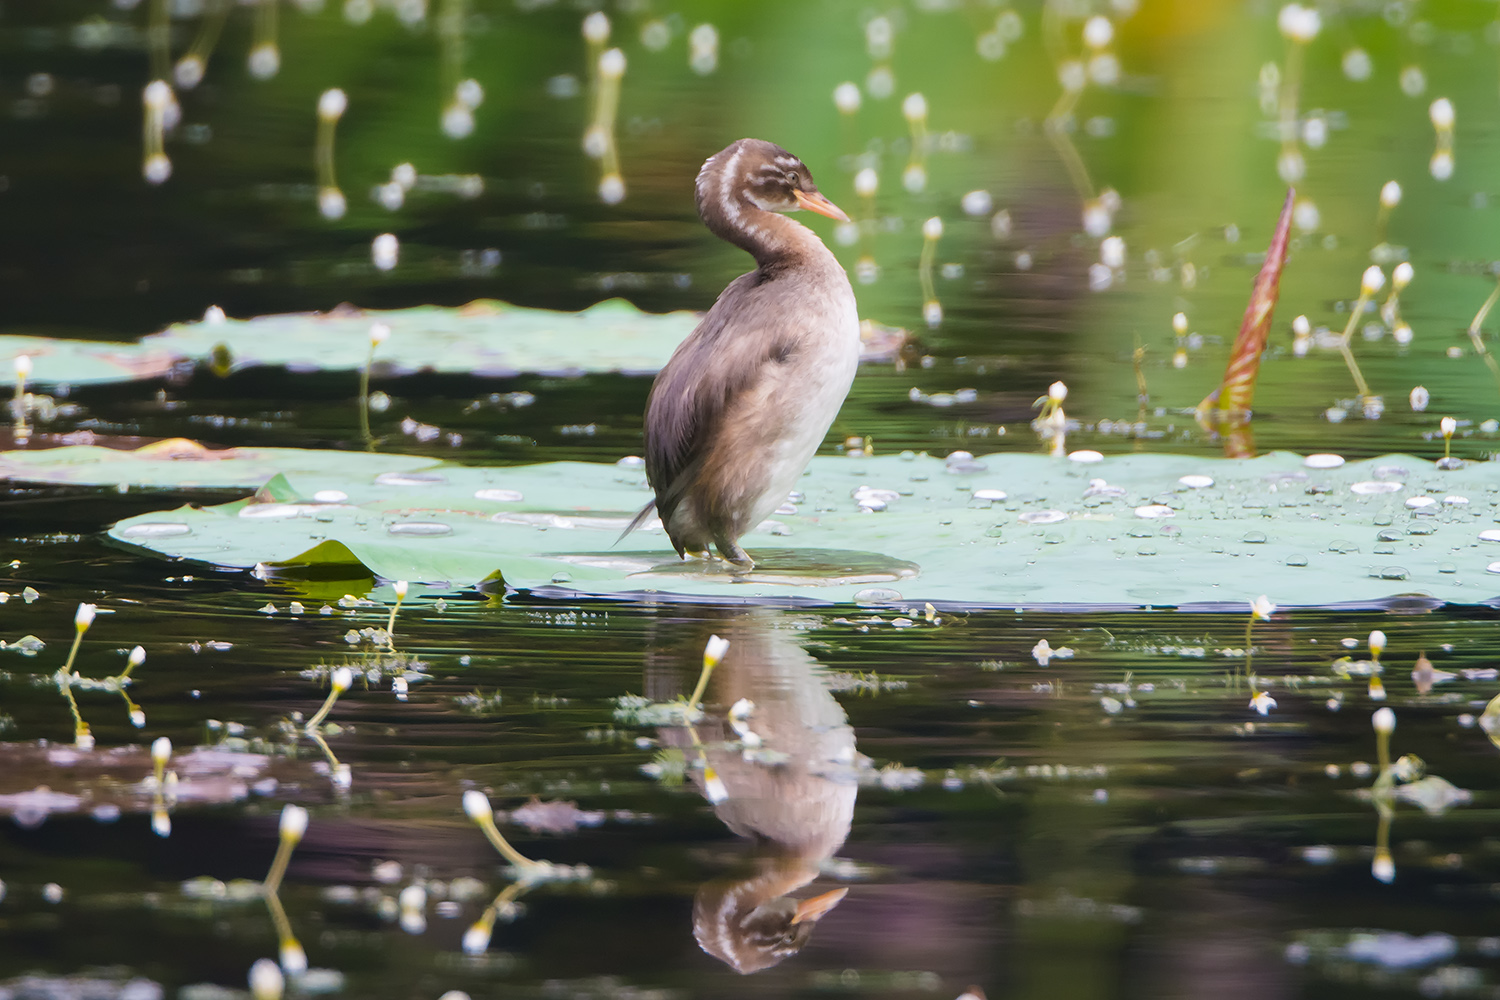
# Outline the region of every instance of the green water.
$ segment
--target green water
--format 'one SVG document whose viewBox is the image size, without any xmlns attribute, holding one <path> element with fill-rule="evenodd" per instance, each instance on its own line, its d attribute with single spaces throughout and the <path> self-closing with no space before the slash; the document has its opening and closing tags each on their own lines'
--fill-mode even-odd
<svg viewBox="0 0 1500 1000">
<path fill-rule="evenodd" d="M 0 650 L 1 805 L 0 987 L 6 997 L 221 998 L 279 946 L 270 907 L 231 881 L 266 876 L 284 803 L 312 812 L 278 898 L 316 973 L 293 988 L 355 996 L 956 996 L 973 983 L 993 997 L 1497 995 L 1496 750 L 1477 718 L 1497 691 L 1492 609 L 1281 612 L 1246 635 L 1247 615 L 911 614 L 868 608 L 800 610 L 423 597 L 401 609 L 390 653 L 347 633 L 386 625 L 387 608 L 339 605 L 348 581 L 283 584 L 115 551 L 100 536 L 113 520 L 194 498 L 5 485 L 0 639 L 40 638 L 41 651 Z M 166 147 L 173 176 L 159 187 L 142 181 L 141 87 L 152 77 L 149 18 L 166 12 L 169 66 L 217 9 L 177 0 L 71 1 L 0 7 L 0 325 L 5 332 L 126 339 L 220 306 L 232 315 L 495 298 L 561 310 L 621 294 L 647 309 L 705 308 L 747 261 L 696 222 L 691 181 L 702 159 L 743 134 L 772 138 L 805 159 L 823 191 L 872 230 L 850 246 L 814 222 L 848 267 L 872 255 L 879 278 L 855 286 L 863 315 L 913 333 L 902 364 L 866 364 L 828 443 L 870 435 L 878 451 L 1037 449 L 1030 404 L 1057 378 L 1069 384 L 1070 447 L 1218 453 L 1185 413 L 1216 384 L 1287 185 L 1277 175 L 1276 107 L 1262 105 L 1262 66 L 1288 61 L 1272 5 L 1148 0 L 1115 21 L 1119 83 L 1087 86 L 1063 128 L 1078 159 L 1048 137 L 1061 59 L 1077 54 L 1085 4 L 628 3 L 606 8 L 627 61 L 616 128 L 625 200 L 606 206 L 580 142 L 592 112 L 581 7 L 567 3 L 456 2 L 355 4 L 280 4 L 278 75 L 257 81 L 246 70 L 257 8 L 237 3 Z M 1500 392 L 1464 330 L 1491 290 L 1499 91 L 1493 3 L 1327 4 L 1298 88 L 1305 160 L 1303 208 L 1255 398 L 1258 447 L 1438 457 L 1438 418 L 1458 418 L 1457 455 L 1489 458 Z M 374 423 L 383 447 L 478 463 L 614 459 L 636 452 L 648 378 L 378 379 L 394 405 Z M 79 430 L 128 439 L 185 436 L 213 445 L 359 446 L 351 375 L 255 370 L 75 391 L 38 440 Z M 773 874 L 797 898 L 848 888 L 797 952 L 750 976 L 704 951 L 705 911 Z M 568 833 L 501 824 L 525 855 L 588 868 L 580 879 L 531 886 L 475 955 L 462 938 L 511 878 L 459 804 L 476 787 L 507 814 L 538 800 L 576 803 L 587 825 Z M 1292 317 L 1339 332 L 1382 237 L 1416 270 L 1399 303 L 1411 343 L 1378 324 L 1354 331 L 1353 352 L 1385 411 L 1366 420 L 1343 360 L 1325 345 L 1295 356 Z M 1401 800 L 1388 832 L 1394 880 L 1376 879 L 1378 753 L 1371 712 L 1384 705 L 1398 718 L 1390 747 L 1468 794 L 1432 816 Z M 80 757 L 56 682 L 82 600 L 101 605 L 77 661 L 83 677 L 118 675 L 133 644 L 148 652 L 128 692 L 146 715 L 138 730 L 117 692 L 76 689 L 97 748 Z M 732 640 L 695 731 L 616 717 L 621 696 L 667 701 L 692 690 L 710 634 Z M 335 85 L 349 94 L 334 158 L 348 212 L 335 222 L 319 216 L 313 154 L 318 94 Z M 1084 200 L 1113 188 L 1126 265 L 1102 291 L 1089 288 L 1101 241 L 1081 232 Z M 304 728 L 339 665 L 373 669 L 333 707 L 327 747 L 352 778 L 344 790 Z M 168 838 L 152 833 L 149 743 L 167 736 L 179 776 Z M 913 91 L 928 103 L 925 189 L 903 189 L 912 143 L 900 104 Z M 934 280 L 943 322 L 926 326 L 918 270 L 924 220 L 944 219 Z M 1456 110 L 1453 176 L 1435 180 L 1429 105 L 1446 96 Z M 472 136 L 445 137 L 441 113 L 457 80 L 482 85 Z M 725 715 L 740 696 L 756 703 L 746 723 L 778 757 L 744 760 Z M 1382 703 L 1359 668 L 1371 628 L 1388 633 Z M 425 178 L 393 212 L 371 196 L 406 161 Z M 706 22 L 718 32 L 713 72 L 690 67 L 688 34 Z M 891 18 L 891 54 L 871 56 L 864 27 L 877 12 Z M 1421 651 L 1452 678 L 1422 693 L 1409 675 Z M 474 402 L 512 390 L 537 400 L 501 418 Z M 400 265 L 377 272 L 370 240 L 399 235 Z M 841 116 L 831 94 L 846 79 L 864 89 L 860 111 Z M 1392 179 L 1405 194 L 1380 231 L 1377 194 Z M 1173 313 L 1198 335 L 1176 368 Z M 406 416 L 444 430 L 434 443 L 401 434 Z M 872 205 L 853 188 L 863 167 L 880 174 Z M 1370 56 L 1368 80 L 1344 74 L 1353 47 Z M 872 97 L 866 78 L 886 65 L 891 96 Z M 997 23 L 1022 27 L 994 61 Z M 1276 706 L 1252 709 L 1248 671 Z M 730 794 L 712 806 L 705 760 Z M 990 209 L 967 216 L 963 196 L 981 189 Z M 1038 663 L 1038 641 L 1074 654 Z M 1418 384 L 1432 397 L 1424 413 L 1406 402 Z M 920 399 L 969 389 L 949 407 Z"/>
</svg>

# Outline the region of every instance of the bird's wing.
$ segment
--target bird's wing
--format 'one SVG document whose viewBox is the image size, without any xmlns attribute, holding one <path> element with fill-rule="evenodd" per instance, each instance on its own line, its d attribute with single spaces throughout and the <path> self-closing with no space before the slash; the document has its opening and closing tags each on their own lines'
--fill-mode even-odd
<svg viewBox="0 0 1500 1000">
<path fill-rule="evenodd" d="M 666 520 L 693 479 L 708 444 L 733 400 L 764 378 L 767 362 L 785 355 L 793 341 L 789 331 L 767 329 L 751 317 L 762 311 L 752 308 L 763 285 L 759 272 L 750 272 L 733 281 L 691 335 L 681 343 L 658 376 L 648 399 L 645 460 L 648 479 L 657 494 L 657 511 Z"/>
</svg>

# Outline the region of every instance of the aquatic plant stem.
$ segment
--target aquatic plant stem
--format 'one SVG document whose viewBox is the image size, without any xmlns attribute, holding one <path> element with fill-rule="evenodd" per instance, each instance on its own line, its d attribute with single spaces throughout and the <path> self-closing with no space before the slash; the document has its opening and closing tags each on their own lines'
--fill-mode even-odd
<svg viewBox="0 0 1500 1000">
<path fill-rule="evenodd" d="M 1468 335 L 1475 350 L 1489 369 L 1496 383 L 1498 389 L 1500 389 L 1500 367 L 1483 342 L 1481 331 L 1482 323 L 1500 298 L 1500 280 L 1496 286 L 1474 317 L 1467 330 Z"/>
<path fill-rule="evenodd" d="M 522 869 L 537 867 L 540 863 L 524 856 L 510 844 L 497 828 L 492 814 L 487 811 L 472 817 L 489 841 L 501 855 L 515 867 Z"/>
<path fill-rule="evenodd" d="M 360 372 L 359 393 L 359 422 L 361 437 L 367 451 L 374 451 L 374 440 L 371 432 L 369 416 L 369 393 L 370 377 L 376 345 L 372 338 L 368 348 L 366 361 Z"/>
<path fill-rule="evenodd" d="M 1371 294 L 1363 289 L 1351 312 L 1350 317 L 1338 342 L 1338 349 L 1355 382 L 1357 393 L 1361 401 L 1369 398 L 1371 393 L 1359 367 L 1353 356 L 1349 346 L 1355 327 L 1370 303 Z"/>
</svg>

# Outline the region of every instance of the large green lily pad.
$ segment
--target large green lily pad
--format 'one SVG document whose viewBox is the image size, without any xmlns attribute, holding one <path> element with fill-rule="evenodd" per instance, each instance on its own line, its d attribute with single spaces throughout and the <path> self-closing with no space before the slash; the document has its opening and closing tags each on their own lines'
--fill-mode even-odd
<svg viewBox="0 0 1500 1000">
<path fill-rule="evenodd" d="M 1480 603 L 1500 591 L 1500 536 L 1493 525 L 1500 496 L 1500 463 L 1475 463 L 1453 471 L 1410 456 L 1389 456 L 1328 469 L 1308 468 L 1300 455 L 1276 453 L 1251 460 L 1221 460 L 1165 455 L 1127 455 L 1087 464 L 1026 454 L 996 454 L 968 464 L 921 456 L 817 457 L 800 485 L 805 498 L 794 513 L 779 513 L 744 541 L 760 564 L 748 575 L 731 574 L 722 563 L 679 562 L 659 527 L 615 541 L 627 520 L 649 497 L 638 466 L 569 463 L 486 469 L 435 463 L 413 470 L 350 476 L 311 457 L 261 493 L 274 502 L 242 501 L 206 509 L 188 507 L 122 520 L 109 534 L 123 544 L 224 567 L 281 568 L 354 560 L 384 578 L 465 586 L 498 577 L 511 587 L 543 594 L 833 602 L 897 600 L 991 607 L 1235 605 L 1263 593 L 1281 605 L 1322 606 L 1422 595 L 1431 602 Z"/>
<path fill-rule="evenodd" d="M 392 334 L 376 349 L 376 362 L 388 375 L 427 371 L 502 377 L 519 373 L 570 374 L 589 372 L 653 373 L 662 367 L 678 343 L 693 329 L 699 317 L 690 311 L 651 315 L 622 300 L 610 300 L 576 313 L 526 308 L 488 300 L 457 308 L 426 306 L 392 310 L 367 310 L 345 307 L 326 313 L 305 313 L 179 323 L 135 343 L 75 341 L 23 336 L 0 336 L 0 360 L 26 353 L 33 359 L 33 380 L 40 384 L 90 384 L 160 377 L 181 363 L 210 362 L 221 370 L 263 365 L 285 366 L 294 370 L 355 370 L 365 365 L 373 323 L 388 325 Z M 12 368 L 6 360 L 0 376 L 13 385 Z"/>
</svg>

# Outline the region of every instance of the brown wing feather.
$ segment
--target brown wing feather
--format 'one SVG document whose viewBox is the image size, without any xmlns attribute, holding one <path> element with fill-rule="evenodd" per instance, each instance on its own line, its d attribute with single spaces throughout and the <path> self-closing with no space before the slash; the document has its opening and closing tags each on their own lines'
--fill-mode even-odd
<svg viewBox="0 0 1500 1000">
<path fill-rule="evenodd" d="M 647 403 L 645 463 L 648 479 L 656 493 L 656 509 L 666 521 L 694 480 L 708 443 L 713 440 L 725 412 L 737 396 L 753 387 L 763 376 L 767 359 L 783 356 L 790 346 L 784 331 L 764 329 L 753 317 L 761 312 L 753 303 L 767 283 L 760 272 L 750 272 L 732 282 L 692 334 L 681 343 L 657 378 Z"/>
</svg>

